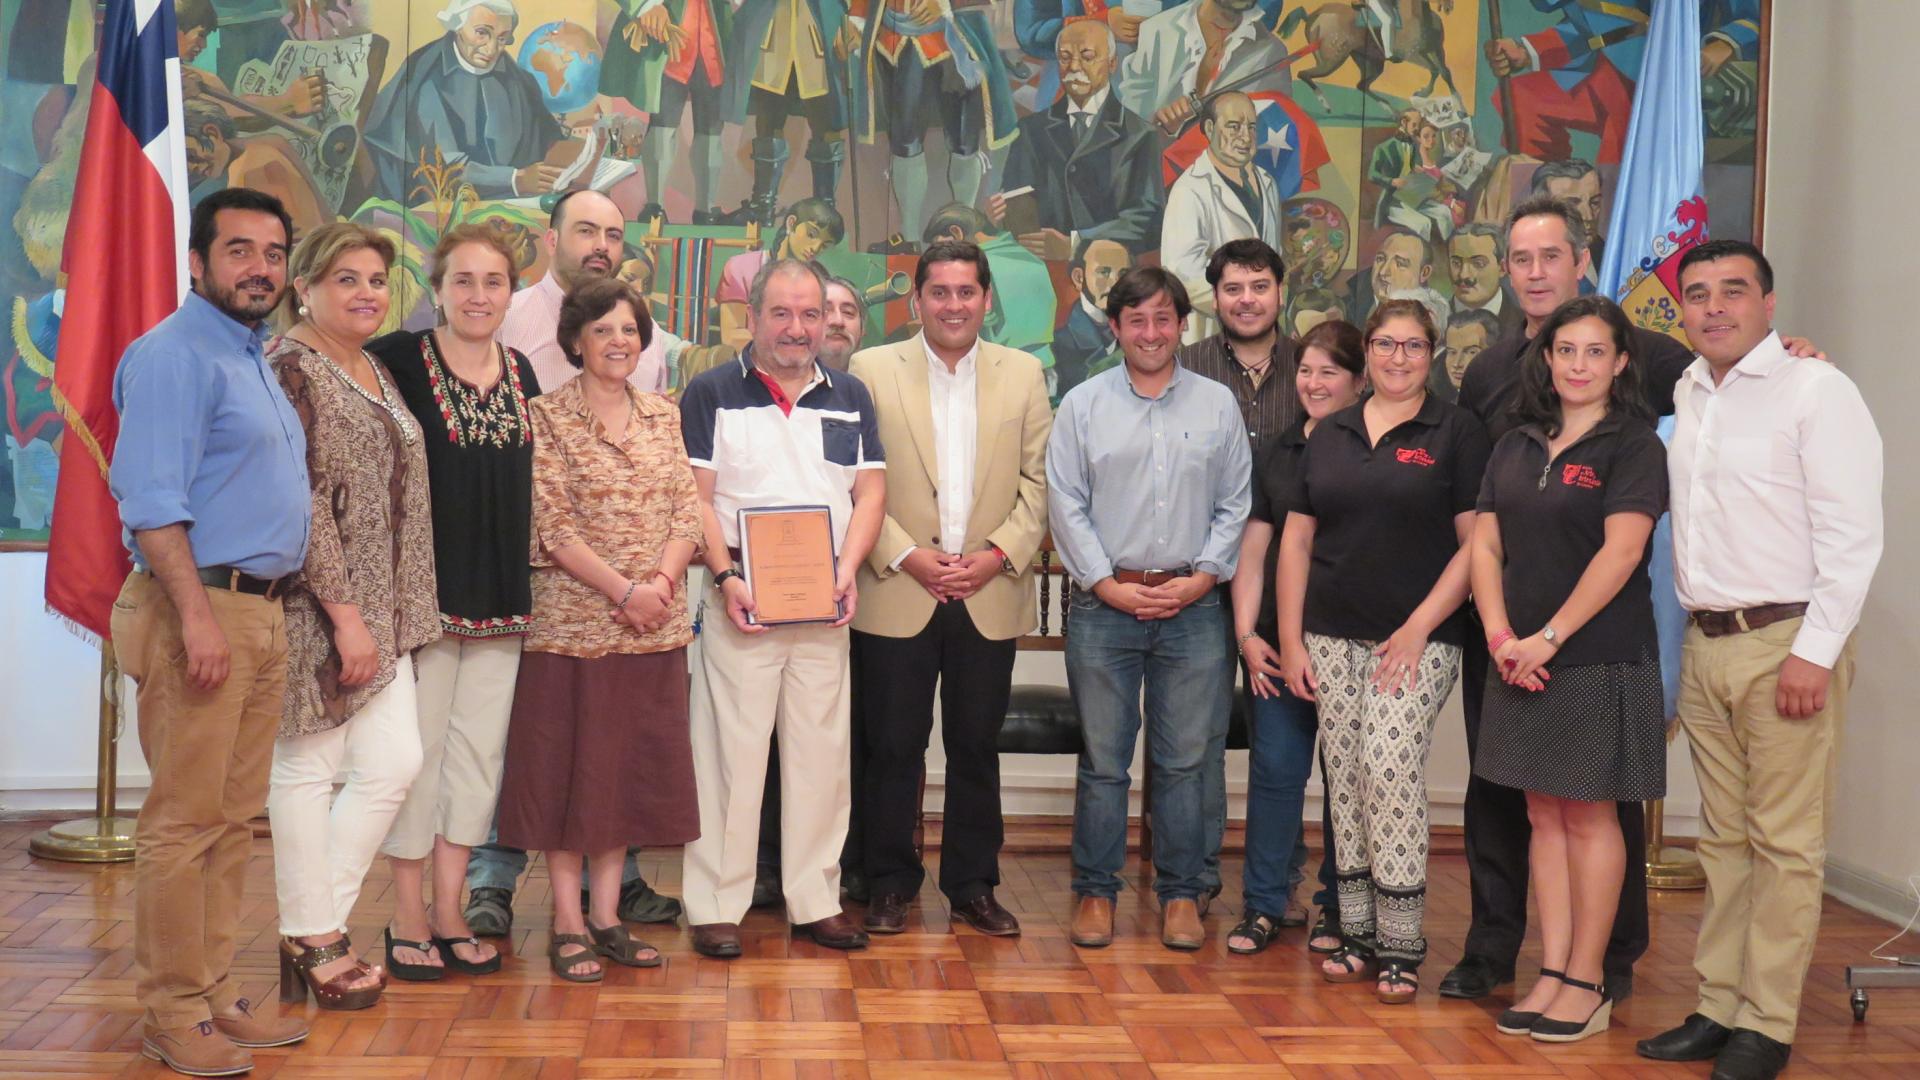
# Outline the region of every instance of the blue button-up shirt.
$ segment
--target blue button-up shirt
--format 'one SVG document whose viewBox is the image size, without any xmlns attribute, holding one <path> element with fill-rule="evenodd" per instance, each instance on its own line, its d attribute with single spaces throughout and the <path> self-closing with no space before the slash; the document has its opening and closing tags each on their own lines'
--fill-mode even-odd
<svg viewBox="0 0 1920 1080">
<path fill-rule="evenodd" d="M 193 292 L 178 310 L 127 347 L 114 374 L 113 402 L 120 415 L 120 430 L 109 475 L 109 488 L 118 502 L 126 544 L 137 566 L 146 567 L 132 533 L 177 524 L 185 525 L 199 567 L 230 565 L 257 577 L 274 578 L 295 572 L 304 564 L 311 510 L 305 439 L 299 420 L 263 355 L 266 330 L 242 325 Z"/>
<path fill-rule="evenodd" d="M 1137 393 L 1123 364 L 1098 374 L 1072 389 L 1060 404 L 1048 446 L 1049 517 L 1053 540 L 1065 569 L 1080 586 L 1088 589 L 1117 570 L 1171 570 L 1189 566 L 1226 581 L 1235 572 L 1240 538 L 1251 502 L 1251 449 L 1238 404 L 1228 387 L 1177 366 L 1167 387 L 1156 399 Z"/>
</svg>

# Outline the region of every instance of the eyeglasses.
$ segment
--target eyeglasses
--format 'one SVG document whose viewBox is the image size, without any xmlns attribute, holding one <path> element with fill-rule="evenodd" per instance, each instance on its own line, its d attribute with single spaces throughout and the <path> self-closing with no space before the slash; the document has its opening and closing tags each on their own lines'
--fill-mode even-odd
<svg viewBox="0 0 1920 1080">
<path fill-rule="evenodd" d="M 1371 354 L 1380 359 L 1389 359 L 1398 351 L 1403 350 L 1408 358 L 1417 360 L 1429 356 L 1432 350 L 1432 344 L 1427 340 L 1414 338 L 1399 340 L 1385 336 L 1374 336 L 1368 343 Z"/>
</svg>

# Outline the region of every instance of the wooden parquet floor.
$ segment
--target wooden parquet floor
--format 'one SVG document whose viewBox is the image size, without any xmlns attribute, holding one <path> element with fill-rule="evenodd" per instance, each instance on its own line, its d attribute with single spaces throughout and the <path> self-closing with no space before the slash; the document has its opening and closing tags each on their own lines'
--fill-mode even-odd
<svg viewBox="0 0 1920 1080">
<path fill-rule="evenodd" d="M 312 1037 L 295 1049 L 258 1051 L 255 1077 L 277 1080 L 474 1080 L 654 1077 L 936 1078 L 1253 1077 L 1705 1077 L 1707 1066 L 1661 1066 L 1635 1057 L 1632 1042 L 1678 1021 L 1692 1006 L 1690 959 L 1700 894 L 1654 894 L 1653 949 L 1638 968 L 1637 989 L 1607 1034 L 1567 1048 L 1499 1036 L 1492 1022 L 1508 995 L 1475 1004 L 1440 1000 L 1431 988 L 1458 955 L 1468 904 L 1464 861 L 1455 853 L 1434 857 L 1427 985 L 1413 1006 L 1380 1006 L 1365 986 L 1329 986 L 1316 975 L 1300 930 L 1289 930 L 1261 957 L 1230 957 L 1223 940 L 1236 915 L 1218 910 L 1207 920 L 1214 940 L 1198 953 L 1173 953 L 1157 944 L 1157 914 L 1136 866 L 1120 908 L 1118 942 L 1105 950 L 1076 950 L 1064 937 L 1071 906 L 1065 853 L 1007 855 L 1001 899 L 1023 919 L 1024 937 L 994 940 L 948 924 L 936 890 L 923 891 L 912 931 L 848 955 L 790 939 L 780 915 L 755 911 L 746 925 L 746 957 L 729 963 L 696 957 L 684 928 L 645 928 L 669 962 L 647 971 L 613 968 L 599 987 L 561 985 L 544 962 L 549 894 L 539 862 L 522 891 L 506 969 L 491 977 L 394 986 L 376 1008 L 352 1014 L 311 1011 Z M 0 1077 L 147 1077 L 172 1075 L 139 1057 L 139 1016 L 132 994 L 130 867 L 92 868 L 31 860 L 28 822 L 0 822 Z M 1789 1077 L 1920 1077 L 1920 995 L 1879 991 L 1866 1024 L 1852 1023 L 1842 972 L 1892 931 L 1885 923 L 1828 901 Z M 275 1002 L 275 911 L 269 843 L 259 840 L 249 869 L 238 970 L 247 997 Z M 355 940 L 374 943 L 393 902 L 384 868 L 377 866 L 353 919 Z M 679 854 L 668 850 L 646 860 L 649 879 L 677 893 Z M 1239 860 L 1230 858 L 1227 898 L 1239 896 Z"/>
</svg>

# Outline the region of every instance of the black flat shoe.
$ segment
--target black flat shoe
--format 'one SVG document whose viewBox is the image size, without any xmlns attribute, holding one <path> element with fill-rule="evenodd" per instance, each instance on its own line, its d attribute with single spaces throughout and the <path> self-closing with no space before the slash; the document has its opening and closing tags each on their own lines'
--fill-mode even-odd
<svg viewBox="0 0 1920 1080">
<path fill-rule="evenodd" d="M 1500 985 L 1514 981 L 1514 976 L 1511 967 L 1498 971 L 1491 961 L 1481 957 L 1469 955 L 1463 958 L 1440 982 L 1438 992 L 1443 997 L 1467 1000 L 1475 1000 L 1488 996 Z"/>
<path fill-rule="evenodd" d="M 411 949 L 423 953 L 432 953 L 436 944 L 434 940 L 412 941 L 394 937 L 389 927 L 384 932 L 387 971 L 395 978 L 411 982 L 425 982 L 438 981 L 444 977 L 447 969 L 441 965 L 408 963 L 398 960 L 394 953 L 395 948 Z"/>
<path fill-rule="evenodd" d="M 1542 1016 L 1534 1022 L 1530 1030 L 1532 1040 L 1547 1043 L 1568 1043 L 1580 1041 L 1606 1030 L 1609 1025 L 1613 1002 L 1604 986 L 1564 976 L 1560 978 L 1564 985 L 1598 994 L 1601 1000 L 1584 1021 L 1555 1020 Z"/>
<path fill-rule="evenodd" d="M 1496 1023 L 1496 1028 L 1500 1033 L 1515 1036 L 1529 1036 L 1533 1026 L 1541 1017 L 1541 1013 L 1536 1011 L 1524 1011 L 1510 1008 L 1502 1012 Z M 1564 981 L 1564 973 L 1542 967 L 1540 971 L 1541 978 L 1551 978 Z"/>
<path fill-rule="evenodd" d="M 1636 1045 L 1636 1051 L 1640 1056 L 1655 1060 L 1682 1062 L 1714 1059 L 1728 1043 L 1731 1030 L 1696 1012 L 1690 1015 L 1677 1027 L 1659 1035 L 1639 1041 Z"/>
<path fill-rule="evenodd" d="M 1791 1049 L 1790 1044 L 1779 1042 L 1750 1029 L 1734 1029 L 1717 1058 L 1711 1080 L 1774 1080 L 1787 1065 Z"/>
</svg>

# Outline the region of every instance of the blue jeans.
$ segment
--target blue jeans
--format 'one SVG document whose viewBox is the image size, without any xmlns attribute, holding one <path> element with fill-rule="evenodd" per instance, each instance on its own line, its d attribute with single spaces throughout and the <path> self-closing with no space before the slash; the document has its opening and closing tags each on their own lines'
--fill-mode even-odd
<svg viewBox="0 0 1920 1080">
<path fill-rule="evenodd" d="M 517 881 L 526 868 L 529 856 L 525 850 L 501 845 L 497 842 L 497 831 L 490 831 L 488 842 L 473 849 L 470 855 L 466 881 L 469 892 L 482 888 L 499 888 L 511 893 L 515 891 Z M 629 849 L 623 868 L 622 885 L 640 879 L 636 857 L 637 849 Z"/>
<path fill-rule="evenodd" d="M 1254 697 L 1247 803 L 1244 893 L 1246 909 L 1280 918 L 1301 875 L 1302 821 L 1306 783 L 1311 773 L 1318 726 L 1316 707 L 1278 686 L 1278 697 Z"/>
<path fill-rule="evenodd" d="M 1197 898 L 1205 891 L 1204 870 L 1210 843 L 1203 787 L 1209 747 L 1223 746 L 1234 669 L 1224 630 L 1225 609 L 1212 591 L 1171 619 L 1143 621 L 1105 605 L 1090 593 L 1075 589 L 1065 658 L 1070 691 L 1082 723 L 1084 747 L 1079 759 L 1072 851 L 1075 894 L 1112 899 L 1119 893 L 1128 826 L 1129 769 L 1142 723 L 1141 695 L 1144 685 L 1148 768 L 1152 771 L 1155 890 L 1162 901 Z"/>
</svg>

